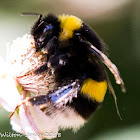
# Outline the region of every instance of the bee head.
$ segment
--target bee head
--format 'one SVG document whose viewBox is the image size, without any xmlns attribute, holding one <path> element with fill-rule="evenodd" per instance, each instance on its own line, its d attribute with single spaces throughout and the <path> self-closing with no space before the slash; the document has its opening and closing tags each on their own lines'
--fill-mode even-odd
<svg viewBox="0 0 140 140">
<path fill-rule="evenodd" d="M 42 15 L 41 14 L 39 18 L 32 28 L 31 33 L 33 36 L 35 40 L 36 51 L 37 51 L 41 48 L 45 48 L 49 40 L 53 38 L 54 36 L 58 36 L 60 28 L 60 23 L 57 17 L 51 14 L 48 15 L 42 19 Z"/>
</svg>

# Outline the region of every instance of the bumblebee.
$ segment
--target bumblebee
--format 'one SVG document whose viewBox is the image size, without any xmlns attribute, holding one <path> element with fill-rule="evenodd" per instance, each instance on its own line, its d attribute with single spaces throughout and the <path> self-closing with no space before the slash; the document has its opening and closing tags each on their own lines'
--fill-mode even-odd
<svg viewBox="0 0 140 140">
<path fill-rule="evenodd" d="M 41 106 L 41 110 L 48 116 L 52 118 L 58 122 L 60 128 L 72 128 L 76 130 L 85 124 L 85 123 L 92 115 L 103 101 L 108 87 L 112 91 L 114 98 L 115 96 L 114 91 L 109 81 L 107 74 L 103 65 L 101 64 L 104 63 L 108 67 L 115 77 L 117 83 L 123 86 L 123 82 L 120 76 L 117 68 L 108 58 L 104 53 L 104 47 L 103 43 L 92 29 L 85 24 L 82 20 L 75 16 L 69 15 L 61 15 L 57 16 L 50 14 L 43 18 L 41 14 L 36 14 L 26 13 L 29 15 L 39 15 L 38 19 L 32 28 L 31 33 L 35 41 L 36 53 L 41 51 L 45 54 L 46 58 L 46 63 L 34 71 L 35 74 L 40 74 L 47 71 L 51 71 L 54 78 L 55 85 L 54 89 L 45 95 L 40 95 L 32 97 L 27 100 L 33 105 Z"/>
</svg>

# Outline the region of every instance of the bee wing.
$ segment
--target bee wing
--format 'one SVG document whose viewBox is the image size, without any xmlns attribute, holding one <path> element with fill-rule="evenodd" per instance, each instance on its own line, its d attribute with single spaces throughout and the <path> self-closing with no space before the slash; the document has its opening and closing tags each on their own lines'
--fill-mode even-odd
<svg viewBox="0 0 140 140">
<path fill-rule="evenodd" d="M 109 58 L 102 52 L 89 42 L 84 38 L 83 39 L 80 35 L 80 41 L 84 43 L 88 46 L 90 51 L 94 53 L 99 59 L 100 60 L 106 65 L 112 74 L 113 74 L 117 84 L 119 84 L 121 86 L 122 92 L 126 92 L 126 91 L 123 80 L 122 79 L 118 70 L 118 69 L 115 64 L 113 64 Z"/>
</svg>

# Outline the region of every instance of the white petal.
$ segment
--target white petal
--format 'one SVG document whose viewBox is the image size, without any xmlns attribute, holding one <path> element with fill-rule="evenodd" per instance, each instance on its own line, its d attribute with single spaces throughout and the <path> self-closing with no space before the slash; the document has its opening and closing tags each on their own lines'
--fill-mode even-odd
<svg viewBox="0 0 140 140">
<path fill-rule="evenodd" d="M 19 116 L 16 114 L 15 114 L 11 117 L 10 124 L 12 125 L 12 129 L 17 132 L 19 133 L 23 133 L 20 122 Z"/>
<path fill-rule="evenodd" d="M 40 135 L 37 128 L 35 123 L 34 122 L 33 116 L 32 118 L 29 108 L 30 107 L 28 107 L 24 105 L 23 105 L 19 108 L 19 112 L 20 122 L 21 126 L 26 136 L 31 140 L 41 140 L 41 137 L 38 135 Z"/>
<path fill-rule="evenodd" d="M 0 103 L 7 111 L 12 112 L 20 101 L 21 101 L 20 98 L 20 96 L 18 90 L 17 91 L 15 80 L 14 80 L 11 78 L 0 78 Z"/>
<path fill-rule="evenodd" d="M 48 116 L 41 111 L 39 107 L 35 106 L 31 106 L 30 109 L 32 115 L 37 126 L 39 133 L 42 134 L 43 139 L 44 138 L 51 139 L 56 137 L 58 132 L 58 126 L 54 120 L 53 120 Z"/>
</svg>

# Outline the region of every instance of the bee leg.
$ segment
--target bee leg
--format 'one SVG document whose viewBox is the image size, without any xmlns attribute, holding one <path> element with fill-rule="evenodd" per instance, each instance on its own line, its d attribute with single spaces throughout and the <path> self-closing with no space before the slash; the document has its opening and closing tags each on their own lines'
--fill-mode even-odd
<svg viewBox="0 0 140 140">
<path fill-rule="evenodd" d="M 38 95 L 40 96 L 30 97 L 26 97 L 26 99 L 22 100 L 21 103 L 18 104 L 14 110 L 9 116 L 9 118 L 11 118 L 17 109 L 22 105 L 27 104 L 25 105 L 30 105 L 34 106 L 37 105 L 35 106 L 40 105 L 46 103 L 50 101 L 50 97 L 47 95 Z"/>
<path fill-rule="evenodd" d="M 59 66 L 63 66 L 67 64 L 68 63 L 69 53 L 65 53 L 67 54 L 57 54 L 51 57 L 48 63 L 48 66 L 51 67 L 55 68 Z"/>
<path fill-rule="evenodd" d="M 47 95 L 40 95 L 38 96 L 32 97 L 29 99 L 29 103 L 30 102 L 32 106 L 36 106 L 44 104 L 50 102 L 50 97 Z"/>
<path fill-rule="evenodd" d="M 60 107 L 64 104 L 65 104 L 69 101 L 71 101 L 73 97 L 77 97 L 77 93 L 79 89 L 80 85 L 77 82 L 77 81 L 74 82 L 68 85 L 64 86 L 57 90 L 52 93 L 45 95 L 40 95 L 33 97 L 26 97 L 26 99 L 22 101 L 21 102 L 21 103 L 17 105 L 13 112 L 11 113 L 9 117 L 11 118 L 15 112 L 17 108 L 18 108 L 22 105 L 24 104 L 28 105 L 37 106 L 51 102 L 57 106 L 61 106 Z"/>
<path fill-rule="evenodd" d="M 46 56 L 46 63 L 44 64 L 34 71 L 35 74 L 39 74 L 48 70 L 48 62 L 50 58 L 51 55 L 54 55 L 56 48 L 56 42 L 57 44 L 56 40 L 57 42 L 57 38 L 55 35 L 47 44 L 45 47 L 44 45 L 43 52 Z"/>
<path fill-rule="evenodd" d="M 31 97 L 27 97 L 25 100 L 21 101 L 21 103 L 17 105 L 13 112 L 9 115 L 9 118 L 11 118 L 17 109 L 22 105 L 29 102 L 30 98 Z"/>
<path fill-rule="evenodd" d="M 34 71 L 35 74 L 39 74 L 48 70 L 48 67 L 46 62 L 45 64 L 44 64 Z"/>
<path fill-rule="evenodd" d="M 57 43 L 57 37 L 55 36 L 51 39 L 50 39 L 46 46 L 44 47 L 44 51 L 47 55 L 48 53 L 48 56 L 54 55 L 55 51 L 56 53 L 56 48 L 58 44 Z"/>
</svg>

